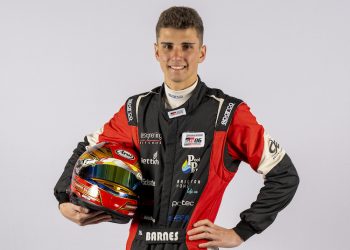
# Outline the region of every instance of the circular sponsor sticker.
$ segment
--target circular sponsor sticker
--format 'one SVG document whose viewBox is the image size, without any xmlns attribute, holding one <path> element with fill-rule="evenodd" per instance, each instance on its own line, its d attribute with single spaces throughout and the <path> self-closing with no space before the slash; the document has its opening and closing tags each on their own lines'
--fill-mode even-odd
<svg viewBox="0 0 350 250">
<path fill-rule="evenodd" d="M 132 154 L 125 150 L 116 150 L 116 154 L 118 154 L 120 156 L 130 160 L 134 160 L 135 158 Z"/>
</svg>

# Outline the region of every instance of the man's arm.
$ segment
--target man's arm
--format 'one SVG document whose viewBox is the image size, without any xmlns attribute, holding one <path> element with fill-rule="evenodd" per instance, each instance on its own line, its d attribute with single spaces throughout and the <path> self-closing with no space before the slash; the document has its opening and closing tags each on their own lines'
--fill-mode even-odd
<svg viewBox="0 0 350 250">
<path fill-rule="evenodd" d="M 256 233 L 260 233 L 268 227 L 275 219 L 277 215 L 283 208 L 287 206 L 292 199 L 297 189 L 299 182 L 299 178 L 296 170 L 290 158 L 279 144 L 267 134 L 263 127 L 257 123 L 256 118 L 252 115 L 248 106 L 243 102 L 237 109 L 228 134 L 228 149 L 229 153 L 233 158 L 245 161 L 257 172 L 263 175 L 265 180 L 264 184 L 259 193 L 256 201 L 252 203 L 250 208 L 244 211 L 240 214 L 241 220 L 234 229 L 234 230 L 244 241 Z"/>
<path fill-rule="evenodd" d="M 85 135 L 84 141 L 78 143 L 77 147 L 74 150 L 72 155 L 69 159 L 66 165 L 62 174 L 56 184 L 54 188 L 54 194 L 59 203 L 59 205 L 63 203 L 68 202 L 70 201 L 68 192 L 69 186 L 71 182 L 71 179 L 74 166 L 80 156 L 81 155 L 86 151 L 86 147 L 90 144 L 89 143 L 86 136 Z"/>
<path fill-rule="evenodd" d="M 263 175 L 265 180 L 263 188 L 260 191 L 256 201 L 252 203 L 251 207 L 241 213 L 241 220 L 233 230 L 221 227 L 206 219 L 198 221 L 193 225 L 194 228 L 187 232 L 190 240 L 206 239 L 208 241 L 199 245 L 200 248 L 215 247 L 237 247 L 250 237 L 256 233 L 260 233 L 265 229 L 273 222 L 277 215 L 292 199 L 299 183 L 299 178 L 295 168 L 292 162 L 288 156 L 278 143 L 269 136 L 261 125 L 257 123 L 256 119 L 251 113 L 248 106 L 244 103 L 241 103 L 236 110 L 228 131 L 227 140 L 227 150 L 228 154 L 237 168 L 240 161 L 245 161 L 257 172 Z"/>
<path fill-rule="evenodd" d="M 299 182 L 299 178 L 296 170 L 287 153 L 283 158 L 265 177 L 264 186 L 261 188 L 256 201 L 252 203 L 250 208 L 244 211 L 240 214 L 241 220 L 234 229 L 239 236 L 244 240 L 246 240 L 256 233 L 260 233 L 268 227 L 275 219 L 278 213 L 290 203 L 297 189 Z"/>
<path fill-rule="evenodd" d="M 71 181 L 73 169 L 78 158 L 86 151 L 86 147 L 93 146 L 98 143 L 104 141 L 123 143 L 132 146 L 137 143 L 133 143 L 137 140 L 137 130 L 136 126 L 130 126 L 128 123 L 127 116 L 124 105 L 102 128 L 94 133 L 85 136 L 84 141 L 78 143 L 77 147 L 68 161 L 61 176 L 58 181 L 54 189 L 54 194 L 59 203 L 59 208 L 61 212 L 65 217 L 80 225 L 94 224 L 111 219 L 105 215 L 100 213 L 92 213 L 90 215 L 88 210 L 70 203 L 69 192 L 69 188 Z"/>
</svg>

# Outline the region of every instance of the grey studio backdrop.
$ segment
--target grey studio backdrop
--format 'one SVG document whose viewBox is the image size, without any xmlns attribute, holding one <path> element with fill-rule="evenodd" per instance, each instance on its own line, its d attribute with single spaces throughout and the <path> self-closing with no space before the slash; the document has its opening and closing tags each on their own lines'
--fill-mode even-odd
<svg viewBox="0 0 350 250">
<path fill-rule="evenodd" d="M 275 222 L 264 232 L 251 238 L 238 249 L 294 250 L 298 249 L 337 250 L 350 250 L 348 238 L 350 217 L 349 152 L 350 37 L 349 33 L 350 5 L 348 1 L 299 0 L 295 1 L 154 1 L 36 1 L 0 1 L 0 55 L 1 165 L 0 248 L 5 250 L 68 249 L 124 249 L 129 226 L 109 223 L 80 227 L 65 219 L 59 212 L 53 193 L 53 188 L 74 148 L 84 135 L 101 127 L 119 108 L 129 96 L 149 90 L 162 83 L 162 74 L 153 54 L 156 21 L 161 11 L 173 5 L 184 5 L 193 7 L 199 11 L 205 23 L 205 42 L 208 48 L 207 58 L 198 71 L 208 86 L 221 88 L 231 95 L 244 99 L 266 129 L 287 151 L 298 169 L 301 181 L 296 197 L 288 207 L 280 213 Z M 263 178 L 243 163 L 238 173 L 227 189 L 216 222 L 219 226 L 232 227 L 239 221 L 239 213 L 250 206 L 263 183 Z"/>
</svg>

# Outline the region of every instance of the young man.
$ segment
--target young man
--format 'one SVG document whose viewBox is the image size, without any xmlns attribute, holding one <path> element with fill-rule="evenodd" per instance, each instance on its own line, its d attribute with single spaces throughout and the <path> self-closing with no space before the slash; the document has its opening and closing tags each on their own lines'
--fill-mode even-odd
<svg viewBox="0 0 350 250">
<path fill-rule="evenodd" d="M 156 27 L 157 41 L 154 46 L 156 58 L 159 62 L 164 75 L 163 85 L 149 92 L 130 97 L 110 121 L 99 131 L 85 137 L 84 142 L 80 142 L 75 150 L 55 188 L 55 195 L 58 199 L 61 213 L 67 218 L 80 225 L 93 224 L 111 220 L 109 216 L 97 212 L 91 213 L 86 209 L 70 203 L 66 190 L 69 185 L 73 167 L 78 157 L 85 151 L 85 147 L 104 141 L 122 142 L 137 149 L 143 162 L 141 169 L 143 174 L 142 201 L 137 214 L 132 223 L 126 249 L 196 249 L 212 247 L 236 247 L 256 233 L 260 233 L 272 223 L 277 215 L 292 199 L 296 191 L 299 181 L 297 173 L 289 157 L 276 141 L 272 139 L 251 113 L 246 103 L 225 94 L 220 90 L 207 87 L 197 75 L 198 64 L 204 61 L 207 49 L 203 44 L 203 26 L 201 18 L 194 9 L 183 7 L 172 7 L 162 12 Z M 232 229 L 223 228 L 213 223 L 220 205 L 225 188 L 234 176 L 241 161 L 245 161 L 257 172 L 264 176 L 265 182 L 256 201 L 252 203 L 251 207 L 241 213 L 241 221 Z"/>
</svg>

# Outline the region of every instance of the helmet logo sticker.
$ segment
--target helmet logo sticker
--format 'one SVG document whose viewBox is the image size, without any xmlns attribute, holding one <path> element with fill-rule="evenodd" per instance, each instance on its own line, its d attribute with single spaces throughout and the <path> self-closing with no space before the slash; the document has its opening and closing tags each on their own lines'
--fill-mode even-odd
<svg viewBox="0 0 350 250">
<path fill-rule="evenodd" d="M 135 158 L 132 154 L 125 150 L 119 149 L 121 150 L 116 150 L 116 154 L 120 156 L 130 160 L 134 160 Z"/>
</svg>

